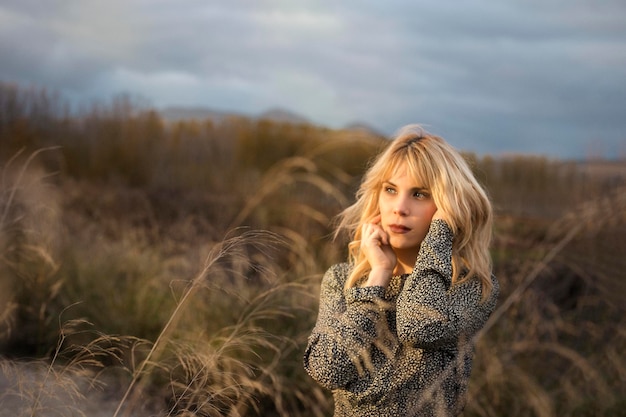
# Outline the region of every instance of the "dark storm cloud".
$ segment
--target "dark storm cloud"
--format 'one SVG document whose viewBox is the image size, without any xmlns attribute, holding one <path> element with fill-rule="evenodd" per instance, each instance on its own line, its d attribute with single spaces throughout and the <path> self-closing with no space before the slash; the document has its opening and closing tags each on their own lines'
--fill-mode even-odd
<svg viewBox="0 0 626 417">
<path fill-rule="evenodd" d="M 480 8 L 481 2 L 465 2 L 455 9 L 442 2 L 425 10 L 413 5 L 412 12 L 395 21 L 405 26 L 403 52 L 393 64 L 414 72 L 416 80 L 420 78 L 429 82 L 404 83 L 405 91 L 414 95 L 413 100 L 404 93 L 406 108 L 414 109 L 412 115 L 407 112 L 386 115 L 378 120 L 388 120 L 388 127 L 408 122 L 411 116 L 455 138 L 460 145 L 481 151 L 516 151 L 545 152 L 554 155 L 581 155 L 595 139 L 616 144 L 624 142 L 623 106 L 626 99 L 624 60 L 626 56 L 623 6 L 617 3 L 604 10 L 583 7 L 583 3 L 572 3 L 573 10 L 555 7 L 554 3 L 537 4 L 535 9 L 517 7 L 511 2 Z"/>
<path fill-rule="evenodd" d="M 74 91 L 78 93 L 90 87 L 96 79 L 104 74 L 119 62 L 124 60 L 128 23 L 124 15 L 125 9 L 103 3 L 53 0 L 45 2 L 28 0 L 20 1 L 4 1 L 0 7 L 0 53 L 2 60 L 0 67 L 0 76 L 3 80 L 44 86 L 63 91 Z"/>
<path fill-rule="evenodd" d="M 98 97 L 106 99 L 121 91 L 139 94 L 158 106 L 185 105 L 258 113 L 277 105 L 299 113 L 317 123 L 338 127 L 360 120 L 390 134 L 405 123 L 419 122 L 463 148 L 482 152 L 538 152 L 556 156 L 582 156 L 594 141 L 604 142 L 609 153 L 624 147 L 626 124 L 623 110 L 626 101 L 626 6 L 621 1 L 607 0 L 598 5 L 583 0 L 497 1 L 477 0 L 458 2 L 392 0 L 388 2 L 368 0 L 327 1 L 245 0 L 210 2 L 201 0 L 57 1 L 10 0 L 0 4 L 0 76 L 2 80 L 41 85 L 60 90 L 76 98 Z"/>
</svg>

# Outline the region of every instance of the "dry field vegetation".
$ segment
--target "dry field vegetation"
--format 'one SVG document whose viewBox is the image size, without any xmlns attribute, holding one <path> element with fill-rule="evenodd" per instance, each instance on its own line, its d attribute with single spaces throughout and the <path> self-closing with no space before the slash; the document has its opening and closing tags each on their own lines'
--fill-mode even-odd
<svg viewBox="0 0 626 417">
<path fill-rule="evenodd" d="M 224 121 L 192 120 L 165 123 L 154 111 L 143 109 L 124 97 L 91 106 L 70 117 L 62 99 L 45 91 L 0 83 L 0 416 L 267 416 L 298 417 L 331 415 L 332 399 L 302 371 L 301 356 L 316 315 L 319 281 L 327 266 L 345 258 L 344 242 L 331 240 L 332 217 L 349 203 L 369 158 L 384 144 L 384 139 L 364 131 L 344 131 L 233 117 Z M 595 162 L 594 166 L 531 156 L 492 158 L 466 154 L 477 175 L 490 191 L 497 213 L 493 250 L 495 272 L 503 286 L 499 307 L 480 336 L 465 416 L 626 416 L 626 336 L 624 295 L 626 287 L 626 162 Z"/>
</svg>

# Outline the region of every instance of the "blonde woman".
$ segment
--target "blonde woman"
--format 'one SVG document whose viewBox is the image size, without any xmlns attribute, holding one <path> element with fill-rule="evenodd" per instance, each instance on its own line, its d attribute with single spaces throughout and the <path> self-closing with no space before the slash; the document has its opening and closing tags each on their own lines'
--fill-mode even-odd
<svg viewBox="0 0 626 417">
<path fill-rule="evenodd" d="M 351 238 L 348 262 L 332 266 L 324 275 L 321 286 L 319 314 L 304 355 L 304 368 L 319 384 L 333 391 L 336 417 L 435 416 L 454 416 L 461 412 L 472 363 L 472 338 L 483 326 L 495 307 L 498 294 L 498 284 L 491 271 L 491 260 L 488 250 L 492 232 L 492 209 L 488 198 L 460 154 L 442 139 L 427 133 L 417 126 L 406 126 L 379 156 L 364 176 L 355 203 L 340 214 L 338 231 L 347 230 Z"/>
</svg>

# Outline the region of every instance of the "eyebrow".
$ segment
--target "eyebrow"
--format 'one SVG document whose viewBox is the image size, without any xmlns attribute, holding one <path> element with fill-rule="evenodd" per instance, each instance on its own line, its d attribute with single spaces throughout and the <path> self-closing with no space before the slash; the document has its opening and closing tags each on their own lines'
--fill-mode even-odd
<svg viewBox="0 0 626 417">
<path fill-rule="evenodd" d="M 418 191 L 428 191 L 428 188 L 423 186 L 419 186 L 417 187 L 412 187 L 411 190 Z M 385 181 L 383 181 L 383 185 L 390 185 L 397 188 L 398 186 L 392 182 L 387 180 Z"/>
</svg>

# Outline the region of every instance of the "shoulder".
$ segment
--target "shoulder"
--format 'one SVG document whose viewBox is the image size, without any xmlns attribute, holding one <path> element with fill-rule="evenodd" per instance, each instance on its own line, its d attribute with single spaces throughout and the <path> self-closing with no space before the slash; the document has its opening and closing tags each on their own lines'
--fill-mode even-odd
<svg viewBox="0 0 626 417">
<path fill-rule="evenodd" d="M 465 292 L 473 302 L 475 302 L 478 308 L 487 315 L 490 315 L 496 307 L 500 293 L 499 283 L 494 274 L 491 274 L 490 281 L 482 282 L 476 277 L 472 278 L 465 287 Z"/>
<path fill-rule="evenodd" d="M 499 282 L 495 275 L 492 272 L 491 277 L 491 279 L 492 287 L 497 296 L 498 293 L 499 295 L 500 285 L 499 287 Z"/>
<path fill-rule="evenodd" d="M 500 287 L 499 282 L 495 275 L 491 273 L 491 287 L 492 288 L 486 289 L 490 291 L 487 299 L 487 303 L 491 305 L 493 309 L 497 303 L 500 293 Z"/>
<path fill-rule="evenodd" d="M 344 290 L 346 282 L 351 270 L 350 264 L 346 263 L 341 263 L 330 266 L 324 275 L 321 282 L 320 292 L 321 304 L 327 304 L 342 303 L 345 298 Z M 336 305 L 333 309 L 337 309 Z"/>
<path fill-rule="evenodd" d="M 352 265 L 346 262 L 338 263 L 333 265 L 328 269 L 324 275 L 322 283 L 328 285 L 330 284 L 339 285 L 343 287 L 352 269 Z"/>
<path fill-rule="evenodd" d="M 489 304 L 495 304 L 499 295 L 500 290 L 499 283 L 495 275 L 491 274 L 490 279 L 487 281 L 482 281 L 479 277 L 474 275 L 469 277 L 464 274 L 468 271 L 463 271 L 458 281 L 450 288 L 449 293 L 462 297 L 467 297 L 482 300 L 480 304 L 488 303 Z"/>
</svg>

